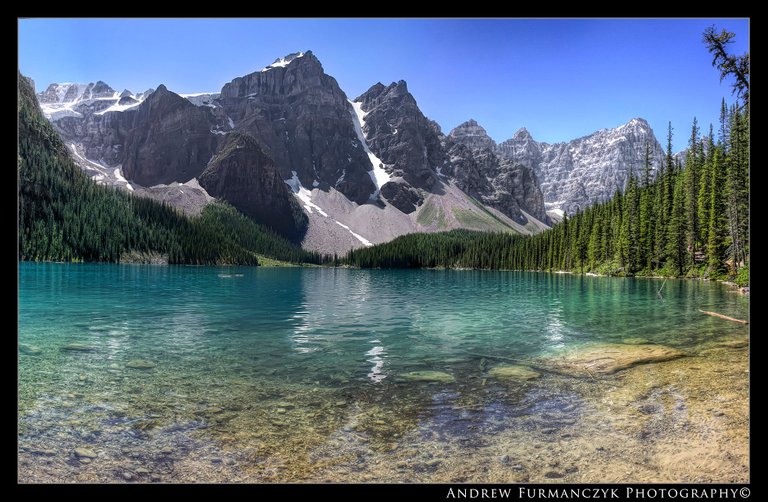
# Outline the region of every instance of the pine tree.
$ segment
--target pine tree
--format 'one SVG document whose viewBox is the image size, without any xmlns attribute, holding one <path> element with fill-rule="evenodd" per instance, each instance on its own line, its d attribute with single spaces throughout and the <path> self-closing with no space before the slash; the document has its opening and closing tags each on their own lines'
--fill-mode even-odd
<svg viewBox="0 0 768 502">
<path fill-rule="evenodd" d="M 708 236 L 707 245 L 708 267 L 708 276 L 717 278 L 722 276 L 727 270 L 725 263 L 726 257 L 726 249 L 727 227 L 724 198 L 722 190 L 716 188 L 710 191 L 710 202 L 708 214 Z M 721 167 L 722 161 L 722 152 L 719 146 L 711 154 L 711 182 L 714 188 L 722 186 L 724 181 L 724 172 Z"/>
<path fill-rule="evenodd" d="M 748 123 L 746 114 L 741 112 L 734 106 L 731 112 L 730 139 L 730 150 L 728 158 L 726 175 L 727 179 L 728 199 L 727 210 L 729 231 L 731 236 L 731 261 L 732 273 L 736 273 L 737 269 L 748 261 L 748 239 L 749 233 L 747 216 L 749 205 L 749 185 L 748 172 L 749 158 Z"/>
<path fill-rule="evenodd" d="M 709 52 L 713 55 L 712 66 L 718 68 L 721 73 L 720 78 L 721 82 L 728 76 L 734 77 L 733 92 L 736 93 L 738 98 L 742 98 L 747 109 L 749 108 L 750 96 L 749 91 L 750 57 L 749 52 L 737 57 L 727 53 L 727 46 L 733 42 L 734 34 L 724 29 L 719 33 L 717 33 L 714 26 L 710 26 L 703 32 L 703 40 Z"/>
<path fill-rule="evenodd" d="M 638 271 L 640 261 L 639 244 L 640 240 L 639 231 L 640 226 L 639 203 L 637 180 L 633 173 L 630 172 L 626 190 L 623 199 L 623 215 L 620 226 L 619 246 L 620 254 L 620 262 L 627 275 L 633 275 Z"/>
<path fill-rule="evenodd" d="M 678 275 L 683 275 L 687 265 L 686 238 L 688 234 L 688 219 L 686 215 L 686 196 L 683 176 L 679 175 L 675 177 L 672 208 L 668 227 L 667 240 L 667 258 L 671 266 L 673 272 Z"/>
<path fill-rule="evenodd" d="M 713 127 L 710 124 L 709 136 L 702 139 L 700 151 L 704 159 L 700 164 L 701 168 L 697 207 L 699 219 L 702 223 L 700 229 L 701 243 L 708 243 L 709 215 L 709 211 L 711 203 L 711 190 L 715 188 L 711 181 L 712 177 L 713 163 L 714 141 Z"/>
<path fill-rule="evenodd" d="M 683 175 L 685 182 L 685 209 L 688 221 L 687 226 L 686 238 L 688 250 L 690 254 L 690 262 L 694 264 L 700 240 L 700 234 L 698 212 L 698 194 L 700 181 L 699 130 L 697 119 L 694 117 L 689 144 L 689 150 L 686 156 L 685 164 Z"/>
<path fill-rule="evenodd" d="M 639 207 L 639 257 L 638 262 L 640 268 L 644 268 L 650 271 L 652 267 L 654 243 L 654 213 L 653 209 L 654 187 L 652 184 L 652 174 L 651 151 L 650 144 L 646 142 L 642 178 L 642 188 L 640 192 Z"/>
</svg>

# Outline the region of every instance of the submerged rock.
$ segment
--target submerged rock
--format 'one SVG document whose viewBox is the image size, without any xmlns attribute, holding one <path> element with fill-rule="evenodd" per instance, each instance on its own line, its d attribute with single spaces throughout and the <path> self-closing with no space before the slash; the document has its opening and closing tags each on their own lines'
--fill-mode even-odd
<svg viewBox="0 0 768 502">
<path fill-rule="evenodd" d="M 748 346 L 749 344 L 747 340 L 727 340 L 717 344 L 718 347 L 731 348 L 743 348 Z"/>
<path fill-rule="evenodd" d="M 39 347 L 29 344 L 19 343 L 18 346 L 19 352 L 24 354 L 31 355 L 38 355 L 42 353 L 42 351 Z"/>
<path fill-rule="evenodd" d="M 137 360 L 132 360 L 125 364 L 126 368 L 139 369 L 151 369 L 156 367 L 156 364 L 149 361 L 144 360 L 140 359 L 135 359 Z"/>
<path fill-rule="evenodd" d="M 97 456 L 97 454 L 92 450 L 85 448 L 76 448 L 74 451 L 75 455 L 80 458 L 86 458 L 90 459 L 98 457 Z"/>
<path fill-rule="evenodd" d="M 90 352 L 95 351 L 95 347 L 93 346 L 80 343 L 72 343 L 64 346 L 60 349 L 65 351 L 82 352 Z"/>
<path fill-rule="evenodd" d="M 509 366 L 499 366 L 492 368 L 489 372 L 490 376 L 498 378 L 524 380 L 530 380 L 539 378 L 541 374 L 525 366 L 517 365 L 513 365 Z"/>
<path fill-rule="evenodd" d="M 427 370 L 425 371 L 417 371 L 405 373 L 400 375 L 400 378 L 410 381 L 434 382 L 443 383 L 450 383 L 455 382 L 455 378 L 451 375 L 447 373 L 438 371 Z"/>
<path fill-rule="evenodd" d="M 639 337 L 634 337 L 632 338 L 627 338 L 623 340 L 624 345 L 625 344 L 636 345 L 641 345 L 648 344 L 652 343 L 648 339 Z"/>
<path fill-rule="evenodd" d="M 635 365 L 667 361 L 685 356 L 683 352 L 667 346 L 652 344 L 639 345 L 617 344 L 600 344 L 580 347 L 564 355 L 541 359 L 540 364 L 560 373 L 575 376 L 591 376 L 611 374 Z"/>
</svg>

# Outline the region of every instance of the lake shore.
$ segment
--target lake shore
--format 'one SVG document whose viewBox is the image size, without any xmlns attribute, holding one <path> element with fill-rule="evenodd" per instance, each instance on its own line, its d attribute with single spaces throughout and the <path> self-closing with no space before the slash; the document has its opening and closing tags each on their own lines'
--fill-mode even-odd
<svg viewBox="0 0 768 502">
<path fill-rule="evenodd" d="M 554 408 L 545 416 L 526 415 L 511 417 L 497 431 L 484 433 L 472 428 L 440 438 L 396 415 L 379 415 L 363 399 L 346 404 L 345 411 L 325 435 L 312 427 L 290 406 L 269 414 L 269 423 L 257 427 L 268 432 L 256 439 L 252 431 L 216 427 L 181 433 L 138 435 L 131 445 L 113 449 L 64 441 L 59 447 L 46 442 L 21 441 L 19 481 L 23 483 L 74 482 L 166 482 L 170 483 L 277 482 L 470 482 L 506 483 L 597 482 L 743 483 L 749 481 L 748 349 L 743 343 L 715 344 L 690 357 L 638 366 L 595 379 L 573 378 L 548 378 L 536 383 L 551 391 L 568 392 L 580 396 L 573 404 L 582 410 L 575 418 Z M 279 447 L 263 443 L 265 437 L 281 438 Z M 379 434 L 373 430 L 385 418 L 390 422 Z M 466 410 L 479 404 L 465 403 Z"/>
</svg>

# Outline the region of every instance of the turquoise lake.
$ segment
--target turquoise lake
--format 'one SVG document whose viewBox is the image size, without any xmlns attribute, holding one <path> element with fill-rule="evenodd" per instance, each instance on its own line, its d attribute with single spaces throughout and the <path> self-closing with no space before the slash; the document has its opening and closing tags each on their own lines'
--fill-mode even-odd
<svg viewBox="0 0 768 502">
<path fill-rule="evenodd" d="M 748 479 L 748 327 L 700 313 L 700 309 L 747 320 L 750 300 L 726 285 L 698 281 L 609 278 L 527 272 L 366 270 L 299 268 L 198 267 L 20 263 L 19 268 L 19 480 L 36 482 L 481 481 L 744 481 Z M 663 346 L 685 357 L 639 365 L 607 375 L 558 373 L 546 362 L 582 348 L 613 345 L 639 347 Z M 533 377 L 497 378 L 494 367 L 524 367 Z M 721 442 L 725 451 L 704 454 L 696 449 Z M 700 464 L 679 456 L 693 451 Z"/>
</svg>

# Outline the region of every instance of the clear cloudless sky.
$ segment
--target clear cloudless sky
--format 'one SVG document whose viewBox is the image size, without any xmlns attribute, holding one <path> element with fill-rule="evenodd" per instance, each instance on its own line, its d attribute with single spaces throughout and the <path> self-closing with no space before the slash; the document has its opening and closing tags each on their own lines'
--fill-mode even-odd
<svg viewBox="0 0 768 502">
<path fill-rule="evenodd" d="M 602 128 L 615 127 L 637 116 L 647 119 L 664 145 L 668 120 L 675 129 L 675 151 L 685 147 L 694 115 L 705 130 L 711 122 L 716 128 L 721 100 L 734 101 L 729 80 L 722 83 L 701 40 L 703 30 L 711 25 L 737 33 L 731 51 L 738 54 L 749 51 L 749 19 L 223 19 L 20 19 L 19 24 L 19 69 L 34 80 L 38 93 L 53 82 L 94 82 L 102 79 L 119 92 L 126 88 L 136 93 L 163 83 L 177 93 L 218 92 L 226 81 L 259 70 L 287 53 L 311 49 L 352 100 L 374 84 L 405 80 L 424 114 L 437 121 L 446 133 L 469 117 L 477 120 L 496 141 L 503 141 L 525 126 L 538 141 L 559 142 L 583 136 Z"/>
</svg>

